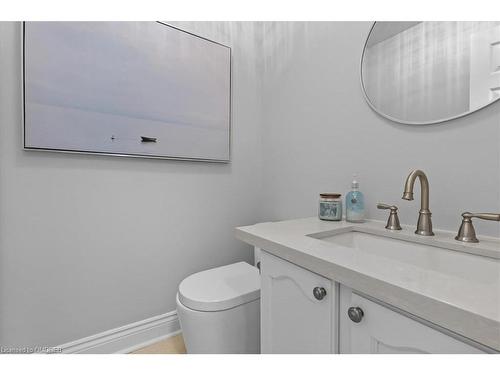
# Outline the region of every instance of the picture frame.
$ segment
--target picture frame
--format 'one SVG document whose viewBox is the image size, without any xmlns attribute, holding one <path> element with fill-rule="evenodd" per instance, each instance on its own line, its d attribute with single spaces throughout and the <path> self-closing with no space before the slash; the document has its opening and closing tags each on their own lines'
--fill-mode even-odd
<svg viewBox="0 0 500 375">
<path fill-rule="evenodd" d="M 232 86 L 231 81 L 231 47 L 161 22 L 22 22 L 22 121 L 24 150 L 148 158 L 229 163 L 231 159 Z M 140 31 L 162 30 L 161 42 L 147 39 Z M 103 56 L 118 65 L 112 67 L 120 72 L 107 77 L 101 73 L 109 71 L 109 64 L 101 61 Z M 125 60 L 123 66 L 113 58 L 115 53 Z M 131 94 L 135 88 L 143 95 L 136 99 Z M 47 32 L 45 43 L 35 43 L 40 41 L 42 32 Z M 69 35 L 61 36 L 61 29 L 70 28 Z M 81 76 L 95 78 L 95 82 L 87 82 Z M 148 48 L 142 57 L 140 50 L 144 44 Z M 80 33 L 85 35 L 77 43 L 70 38 L 79 38 Z M 166 63 L 162 64 L 160 56 L 165 56 Z M 92 56 L 93 49 L 97 49 L 97 56 Z M 129 72 L 137 74 L 129 79 Z M 114 43 L 119 44 L 114 53 Z M 72 50 L 78 56 L 71 57 Z M 151 97 L 147 97 L 151 87 Z M 133 61 L 127 64 L 127 58 Z M 143 75 L 146 82 L 141 82 Z"/>
</svg>

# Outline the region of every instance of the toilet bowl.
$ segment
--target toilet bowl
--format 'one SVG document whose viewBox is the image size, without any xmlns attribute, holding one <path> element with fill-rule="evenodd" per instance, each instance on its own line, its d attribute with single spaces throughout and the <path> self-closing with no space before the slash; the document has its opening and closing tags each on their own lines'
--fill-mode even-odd
<svg viewBox="0 0 500 375">
<path fill-rule="evenodd" d="M 186 278 L 180 283 L 176 299 L 178 315 L 186 348 L 188 353 L 260 353 L 260 277 L 258 269 L 245 262 L 241 262 L 219 267 L 196 273 Z"/>
</svg>

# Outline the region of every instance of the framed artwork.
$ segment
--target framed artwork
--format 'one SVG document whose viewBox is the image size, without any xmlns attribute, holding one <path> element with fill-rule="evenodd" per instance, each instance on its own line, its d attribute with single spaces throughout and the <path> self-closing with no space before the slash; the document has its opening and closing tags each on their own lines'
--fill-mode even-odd
<svg viewBox="0 0 500 375">
<path fill-rule="evenodd" d="M 223 162 L 230 162 L 231 114 L 231 48 L 160 22 L 24 22 L 23 27 L 23 126 L 24 149 L 157 158 Z"/>
</svg>

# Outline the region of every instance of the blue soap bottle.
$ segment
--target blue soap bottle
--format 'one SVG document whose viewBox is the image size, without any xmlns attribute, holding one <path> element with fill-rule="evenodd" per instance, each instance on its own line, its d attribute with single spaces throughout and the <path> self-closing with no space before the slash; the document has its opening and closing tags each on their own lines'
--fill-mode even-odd
<svg viewBox="0 0 500 375">
<path fill-rule="evenodd" d="M 351 183 L 352 190 L 346 194 L 346 199 L 345 205 L 346 207 L 346 220 L 349 222 L 353 222 L 360 223 L 365 221 L 365 213 L 364 196 L 360 190 L 359 192 L 359 184 L 356 178 L 356 174 L 354 174 L 352 184 Z"/>
</svg>

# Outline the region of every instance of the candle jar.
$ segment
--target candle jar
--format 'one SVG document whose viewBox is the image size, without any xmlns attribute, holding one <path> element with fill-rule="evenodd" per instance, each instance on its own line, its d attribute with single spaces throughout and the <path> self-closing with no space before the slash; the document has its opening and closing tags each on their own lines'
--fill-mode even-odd
<svg viewBox="0 0 500 375">
<path fill-rule="evenodd" d="M 342 205 L 341 194 L 335 193 L 324 193 L 320 194 L 318 215 L 320 220 L 337 221 L 342 220 Z"/>
</svg>

